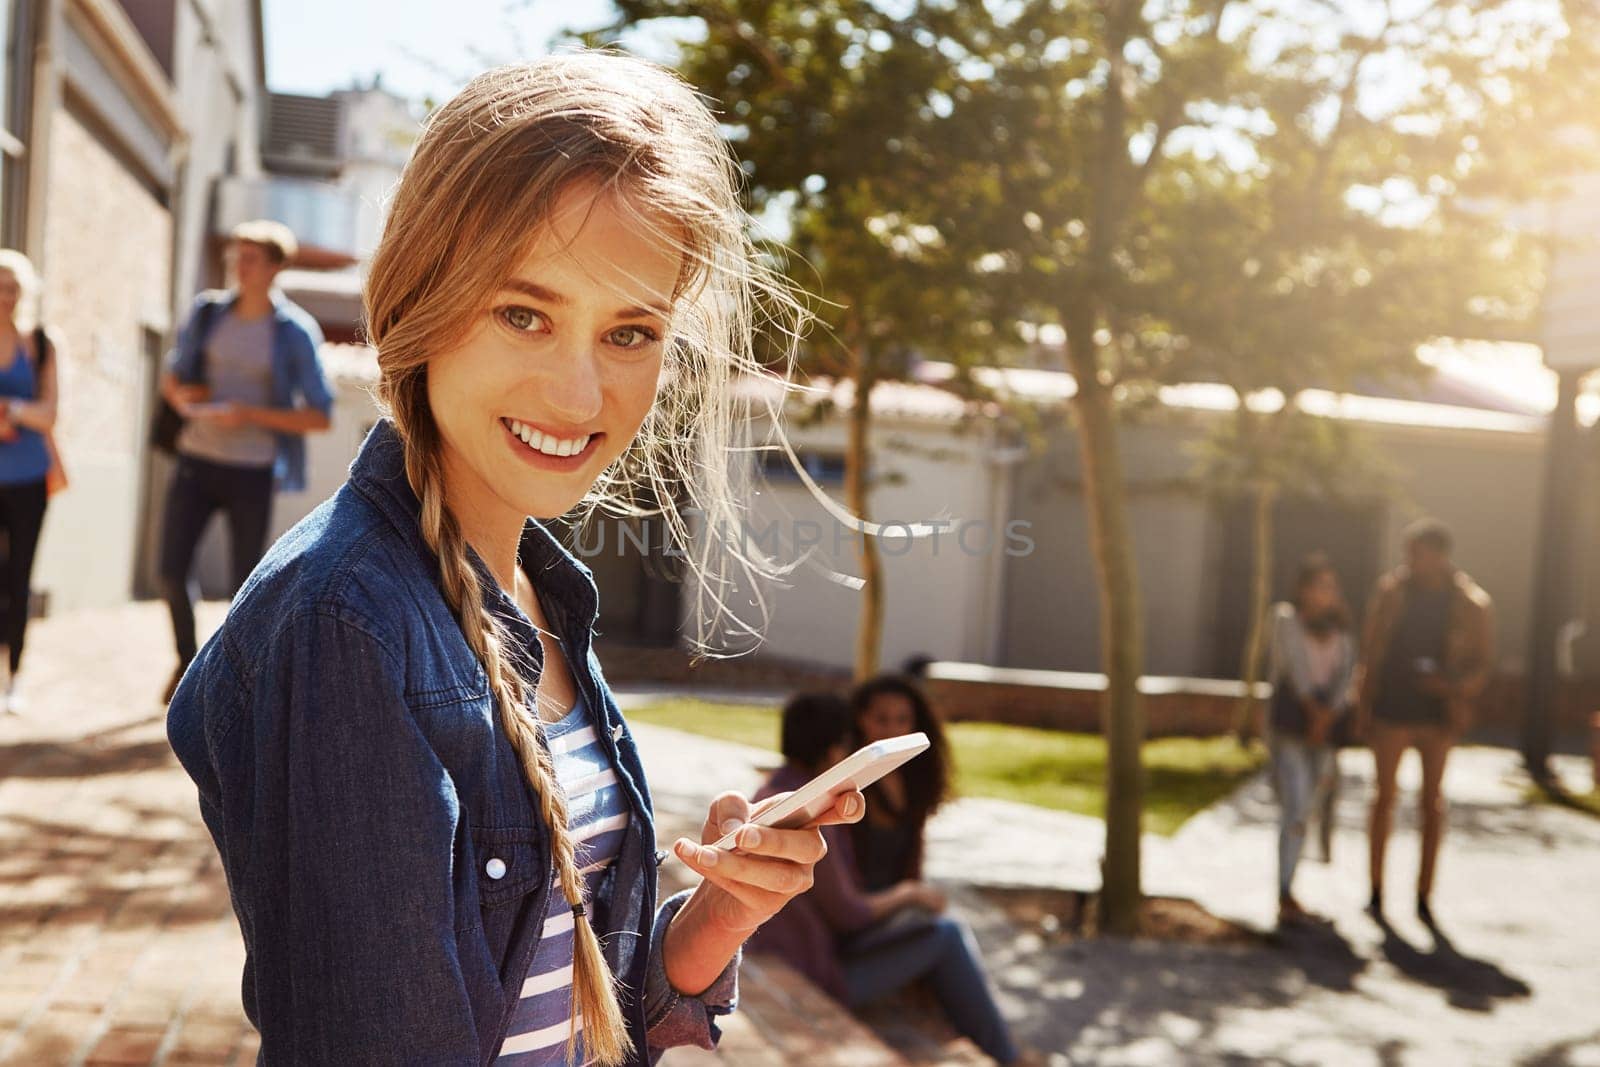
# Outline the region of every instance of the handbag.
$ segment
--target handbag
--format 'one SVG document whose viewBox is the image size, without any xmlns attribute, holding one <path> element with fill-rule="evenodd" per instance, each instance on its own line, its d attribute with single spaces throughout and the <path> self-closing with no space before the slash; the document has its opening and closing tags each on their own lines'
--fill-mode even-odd
<svg viewBox="0 0 1600 1067">
<path fill-rule="evenodd" d="M 52 496 L 68 487 L 69 482 L 52 430 L 46 430 L 43 436 L 50 462 L 45 479 L 47 496 Z M 35 376 L 35 400 L 39 399 L 43 373 L 51 356 L 52 350 L 42 326 L 36 326 L 34 333 L 35 350 L 37 354 L 38 372 Z"/>
<path fill-rule="evenodd" d="M 185 421 L 177 409 L 172 406 L 165 396 L 158 394 L 156 412 L 153 420 L 150 438 L 151 447 L 170 455 L 176 453 L 177 441 Z M 215 303 L 203 303 L 194 313 L 192 328 L 196 331 L 199 347 L 197 354 L 197 373 L 195 382 L 185 384 L 208 384 L 205 344 L 212 320 L 219 305 Z"/>
</svg>

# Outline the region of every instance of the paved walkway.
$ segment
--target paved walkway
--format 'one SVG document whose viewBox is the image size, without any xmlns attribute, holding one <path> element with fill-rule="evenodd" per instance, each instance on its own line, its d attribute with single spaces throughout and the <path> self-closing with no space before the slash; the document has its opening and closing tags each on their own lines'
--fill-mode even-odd
<svg viewBox="0 0 1600 1067">
<path fill-rule="evenodd" d="M 1033 933 L 1019 934 L 963 887 L 990 884 L 1086 889 L 1097 886 L 1102 824 L 1093 819 L 980 798 L 956 801 L 931 824 L 927 864 L 932 877 L 957 888 L 955 898 L 975 926 L 1020 1037 L 1083 1064 L 1232 1064 L 1600 1067 L 1600 821 L 1568 810 L 1526 803 L 1515 756 L 1501 749 L 1470 748 L 1454 753 L 1445 778 L 1452 816 L 1433 906 L 1446 938 L 1437 939 L 1411 915 L 1408 901 L 1416 870 L 1414 793 L 1421 770 L 1412 754 L 1401 767 L 1402 805 L 1389 862 L 1391 927 L 1381 928 L 1366 915 L 1365 805 L 1370 794 L 1371 756 L 1346 752 L 1332 864 L 1305 863 L 1297 885 L 1305 902 L 1335 920 L 1331 932 L 1275 940 L 1261 947 L 1225 948 L 1105 940 L 1049 945 Z M 1148 893 L 1193 897 L 1214 913 L 1268 932 L 1275 917 L 1276 814 L 1267 780 L 1259 777 L 1167 838 L 1147 836 L 1144 853 Z M 752 787 L 772 753 L 648 726 L 636 728 L 659 806 L 697 812 L 721 789 Z M 1588 786 L 1587 767 L 1569 759 L 1559 766 L 1574 786 Z"/>
<path fill-rule="evenodd" d="M 164 614 L 150 604 L 56 618 L 30 628 L 25 674 L 31 703 L 24 718 L 0 718 L 0 1062 L 39 1067 L 76 1064 L 253 1064 L 257 1042 L 240 1009 L 239 983 L 244 954 L 217 859 L 200 821 L 192 786 L 169 753 L 158 696 L 172 666 Z"/>
<path fill-rule="evenodd" d="M 1387 935 L 1361 914 L 1364 880 L 1360 823 L 1369 759 L 1350 753 L 1333 866 L 1304 870 L 1304 897 L 1337 919 L 1337 936 L 1253 949 L 1210 949 L 1115 941 L 1051 944 L 1011 928 L 964 887 L 975 881 L 1083 888 L 1094 884 L 1100 829 L 1095 821 L 990 801 L 959 801 L 935 822 L 929 864 L 974 922 L 1022 1037 L 1085 1064 L 1457 1064 L 1600 1065 L 1600 822 L 1560 809 L 1524 805 L 1508 754 L 1469 749 L 1453 760 L 1446 787 L 1455 804 L 1436 906 L 1452 946 L 1442 947 L 1403 913 L 1403 889 L 1414 871 L 1414 837 L 1402 823 L 1393 860 L 1394 927 Z M 27 674 L 33 707 L 22 719 L 0 719 L 0 1064 L 250 1064 L 257 1045 L 239 1009 L 238 983 L 243 954 L 216 859 L 195 807 L 193 789 L 167 750 L 157 695 L 171 665 L 161 607 L 145 604 L 48 620 L 31 630 Z M 1215 912 L 1265 927 L 1272 911 L 1273 819 L 1268 792 L 1259 782 L 1146 849 L 1149 889 L 1195 896 Z M 696 818 L 722 788 L 752 788 L 772 754 L 645 726 L 638 731 L 658 803 L 669 817 Z"/>
</svg>

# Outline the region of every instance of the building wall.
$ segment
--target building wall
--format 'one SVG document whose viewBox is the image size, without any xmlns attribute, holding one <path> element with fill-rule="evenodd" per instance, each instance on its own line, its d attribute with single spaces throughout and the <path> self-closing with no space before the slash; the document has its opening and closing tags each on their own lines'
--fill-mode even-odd
<svg viewBox="0 0 1600 1067">
<path fill-rule="evenodd" d="M 1445 520 L 1457 533 L 1457 560 L 1496 598 L 1500 661 L 1503 668 L 1517 672 L 1525 662 L 1543 439 L 1539 434 L 1366 426 L 1375 451 L 1394 469 L 1394 495 L 1378 502 L 1377 557 L 1384 570 L 1401 561 L 1400 530 L 1424 513 Z M 1201 424 L 1177 418 L 1124 427 L 1122 440 L 1145 626 L 1146 672 L 1159 675 L 1209 676 L 1218 670 L 1216 634 L 1225 579 L 1218 566 L 1230 508 L 1249 503 L 1211 500 L 1190 480 Z M 1100 670 L 1099 605 L 1086 508 L 1079 479 L 1077 441 L 1066 429 L 1052 435 L 1047 451 L 1025 462 L 1018 481 L 1016 513 L 1053 534 L 1033 556 L 1008 562 L 1003 666 L 1083 671 Z M 1282 568 L 1274 597 L 1287 597 L 1290 568 Z M 1362 601 L 1367 590 L 1351 589 L 1352 600 Z"/>
<path fill-rule="evenodd" d="M 51 502 L 42 536 L 34 582 L 36 589 L 49 592 L 52 610 L 126 601 L 135 556 L 142 445 L 147 416 L 147 389 L 154 342 L 167 328 L 172 220 L 166 208 L 74 110 L 56 110 L 50 128 L 52 167 L 50 196 L 43 198 L 46 241 L 43 316 L 62 341 L 58 441 L 72 486 Z"/>
<path fill-rule="evenodd" d="M 1003 532 L 993 530 L 994 488 L 1006 475 L 990 464 L 991 448 L 982 434 L 956 436 L 946 426 L 925 427 L 882 420 L 873 431 L 880 478 L 872 493 L 871 516 L 877 522 L 914 522 L 941 519 L 967 524 L 965 548 L 957 539 L 957 527 L 937 538 L 881 541 L 886 611 L 880 663 L 893 668 L 915 653 L 946 659 L 984 658 L 992 653 L 993 615 L 998 609 L 998 556 L 1005 548 Z M 788 587 L 768 589 L 771 617 L 762 652 L 844 668 L 852 666 L 862 594 L 823 572 L 860 576 L 853 541 L 799 482 L 773 481 L 752 504 L 751 525 L 757 532 L 776 522 L 783 533 L 785 559 L 795 559 L 793 529 L 822 531 L 812 560 L 787 578 Z M 842 455 L 845 429 L 838 423 L 813 429 L 790 429 L 790 440 L 796 451 L 818 450 Z M 843 485 L 824 486 L 835 501 L 844 506 Z M 747 597 L 738 606 L 756 619 Z M 983 522 L 993 534 L 986 547 Z M 693 595 L 685 596 L 685 606 L 692 609 Z"/>
<path fill-rule="evenodd" d="M 1014 514 L 1031 522 L 1039 545 L 1032 555 L 1008 560 L 1005 588 L 1003 652 L 995 665 L 1073 671 L 1099 671 L 1101 664 L 1099 597 L 1086 502 L 1083 494 L 1078 442 L 1069 426 L 1051 428 L 1043 451 L 1024 462 L 1018 472 Z M 1129 507 L 1146 629 L 1146 671 L 1152 674 L 1199 674 L 1209 647 L 1208 606 L 1215 596 L 1208 561 L 1215 550 L 1206 499 L 1185 478 L 1193 463 L 1186 449 L 1192 434 L 1181 425 L 1142 425 L 1123 429 L 1124 466 L 1130 482 Z"/>
<path fill-rule="evenodd" d="M 1534 555 L 1538 529 L 1544 441 L 1543 434 L 1422 432 L 1397 428 L 1383 434 L 1384 453 L 1398 469 L 1403 494 L 1392 503 L 1381 555 L 1387 567 L 1401 562 L 1400 532 L 1407 523 L 1424 514 L 1439 518 L 1452 528 L 1456 542 L 1455 560 L 1494 597 L 1499 660 L 1504 669 L 1520 673 L 1526 663 L 1530 630 Z"/>
<path fill-rule="evenodd" d="M 194 293 L 220 282 L 210 227 L 216 178 L 225 174 L 256 175 L 260 170 L 257 145 L 257 113 L 262 73 L 256 69 L 254 4 L 231 0 L 207 4 L 179 3 L 176 17 L 173 77 L 177 98 L 189 139 L 175 197 L 180 219 L 174 249 L 175 260 L 173 294 L 175 314 L 187 306 Z"/>
</svg>

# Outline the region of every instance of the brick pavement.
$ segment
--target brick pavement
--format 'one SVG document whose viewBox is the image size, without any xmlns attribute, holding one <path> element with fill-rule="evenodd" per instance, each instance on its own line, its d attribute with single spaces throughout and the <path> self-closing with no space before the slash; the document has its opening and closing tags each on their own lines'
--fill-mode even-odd
<svg viewBox="0 0 1600 1067">
<path fill-rule="evenodd" d="M 0 1063 L 35 1065 L 116 1064 L 222 1065 L 254 1063 L 257 1041 L 239 1006 L 238 984 L 244 955 L 217 858 L 200 820 L 192 787 L 167 748 L 158 694 L 171 666 L 164 609 L 144 604 L 47 620 L 31 627 L 24 676 L 29 703 L 24 716 L 0 718 Z M 215 625 L 215 607 L 201 619 Z"/>
</svg>

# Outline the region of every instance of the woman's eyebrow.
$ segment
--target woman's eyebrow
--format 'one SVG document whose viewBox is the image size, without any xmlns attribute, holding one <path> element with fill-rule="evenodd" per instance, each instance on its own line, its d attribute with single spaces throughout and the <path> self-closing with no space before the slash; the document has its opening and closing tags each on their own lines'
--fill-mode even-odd
<svg viewBox="0 0 1600 1067">
<path fill-rule="evenodd" d="M 512 278 L 502 285 L 503 290 L 522 293 L 536 299 L 562 307 L 569 306 L 571 302 L 567 296 L 537 283 L 523 278 Z M 620 317 L 636 317 L 656 315 L 666 318 L 670 318 L 670 310 L 665 304 L 651 304 L 649 305 L 634 305 L 621 309 L 616 313 Z"/>
</svg>

